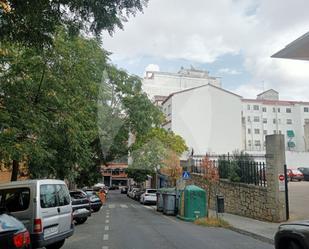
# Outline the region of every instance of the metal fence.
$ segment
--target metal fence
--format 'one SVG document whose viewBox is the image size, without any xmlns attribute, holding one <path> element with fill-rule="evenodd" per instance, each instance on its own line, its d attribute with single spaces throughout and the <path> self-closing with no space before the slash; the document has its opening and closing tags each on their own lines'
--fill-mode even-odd
<svg viewBox="0 0 309 249">
<path fill-rule="evenodd" d="M 259 186 L 266 186 L 267 182 L 266 181 L 266 166 L 265 162 L 256 162 L 252 160 L 231 160 L 225 157 L 221 157 L 221 159 L 213 160 L 208 161 L 216 168 L 217 168 L 220 179 L 228 179 L 233 182 L 239 182 L 249 184 L 253 184 Z M 199 158 L 195 159 L 189 159 L 188 169 L 191 173 L 203 175 L 207 174 L 207 168 L 202 165 L 203 159 Z"/>
</svg>

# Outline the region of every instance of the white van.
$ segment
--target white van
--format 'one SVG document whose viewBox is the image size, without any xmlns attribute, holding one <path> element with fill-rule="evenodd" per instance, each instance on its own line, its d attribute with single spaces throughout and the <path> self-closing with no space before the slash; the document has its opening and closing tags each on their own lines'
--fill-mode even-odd
<svg viewBox="0 0 309 249">
<path fill-rule="evenodd" d="M 4 184 L 0 184 L 0 208 L 4 208 L 14 216 L 24 223 L 31 235 L 31 242 L 32 248 L 46 247 L 48 249 L 57 249 L 63 246 L 65 239 L 73 235 L 74 229 L 72 218 L 72 210 L 71 201 L 68 189 L 65 183 L 59 180 L 42 180 L 17 181 Z"/>
</svg>

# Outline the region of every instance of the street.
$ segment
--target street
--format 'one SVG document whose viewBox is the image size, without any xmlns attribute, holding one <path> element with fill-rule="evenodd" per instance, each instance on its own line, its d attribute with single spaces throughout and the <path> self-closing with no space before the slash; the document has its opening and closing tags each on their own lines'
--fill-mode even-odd
<svg viewBox="0 0 309 249">
<path fill-rule="evenodd" d="M 76 226 L 74 235 L 65 242 L 64 249 L 145 249 L 185 249 L 189 248 L 194 249 L 270 249 L 275 248 L 271 245 L 227 229 L 219 228 L 209 228 L 198 226 L 194 224 L 178 220 L 177 218 L 163 215 L 155 210 L 155 206 L 144 206 L 130 199 L 125 195 L 120 194 L 119 191 L 110 191 L 107 203 L 99 212 L 92 215 L 85 224 Z"/>
</svg>

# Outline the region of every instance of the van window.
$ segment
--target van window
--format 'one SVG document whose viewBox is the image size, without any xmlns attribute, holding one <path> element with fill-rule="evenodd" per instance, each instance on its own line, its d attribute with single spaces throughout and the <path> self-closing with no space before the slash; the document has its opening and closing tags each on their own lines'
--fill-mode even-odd
<svg viewBox="0 0 309 249">
<path fill-rule="evenodd" d="M 46 208 L 57 207 L 57 198 L 56 189 L 55 185 L 51 184 L 40 185 L 40 203 L 42 208 Z"/>
<path fill-rule="evenodd" d="M 56 185 L 56 188 L 58 196 L 59 206 L 63 206 L 71 204 L 70 203 L 70 197 L 69 192 L 66 186 L 64 185 Z"/>
<path fill-rule="evenodd" d="M 0 191 L 0 206 L 5 208 L 7 211 L 12 212 L 17 212 L 26 210 L 29 208 L 30 200 L 30 189 L 28 188 L 15 188 L 13 189 L 5 189 Z"/>
</svg>

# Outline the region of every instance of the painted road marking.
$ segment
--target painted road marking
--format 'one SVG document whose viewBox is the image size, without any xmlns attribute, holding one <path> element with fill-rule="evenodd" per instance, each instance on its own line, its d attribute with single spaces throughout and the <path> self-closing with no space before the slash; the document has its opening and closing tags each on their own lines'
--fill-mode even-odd
<svg viewBox="0 0 309 249">
<path fill-rule="evenodd" d="M 109 204 L 109 208 L 115 208 L 115 204 Z"/>
<path fill-rule="evenodd" d="M 154 209 L 150 206 L 143 206 L 148 209 Z"/>
<path fill-rule="evenodd" d="M 106 215 L 106 218 L 109 218 L 109 215 Z"/>
<path fill-rule="evenodd" d="M 103 240 L 105 240 L 105 241 L 109 239 L 109 235 L 108 234 L 104 234 L 103 236 Z"/>
<path fill-rule="evenodd" d="M 103 246 L 102 249 L 108 249 L 108 246 Z"/>
<path fill-rule="evenodd" d="M 129 207 L 125 204 L 120 204 L 120 207 L 123 208 L 127 208 Z"/>
<path fill-rule="evenodd" d="M 105 226 L 105 231 L 108 231 L 109 230 L 109 226 Z"/>
<path fill-rule="evenodd" d="M 107 225 L 109 222 L 108 218 L 106 221 Z"/>
</svg>

